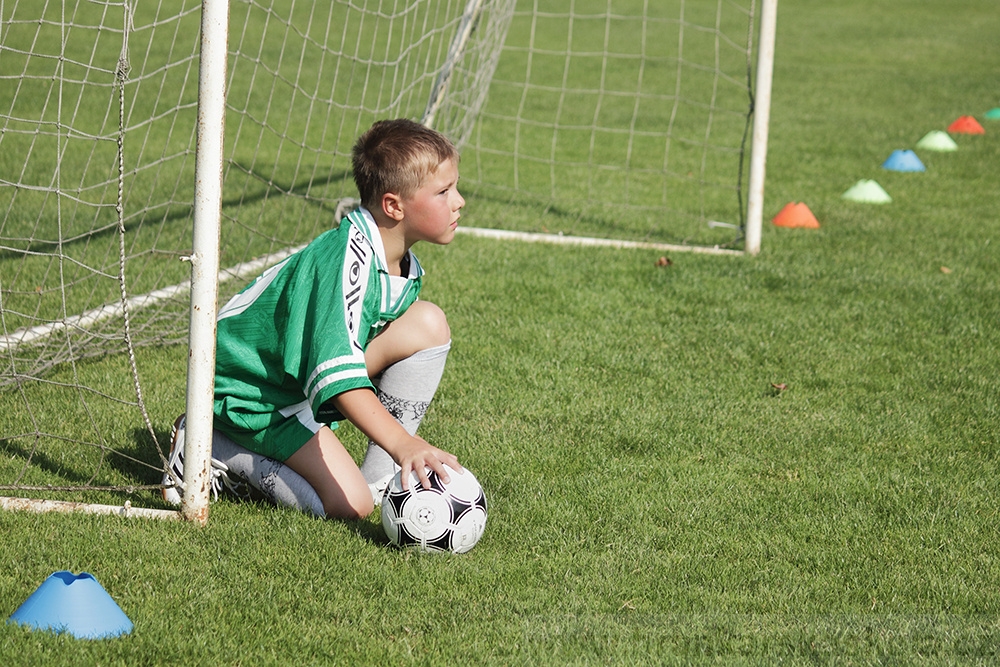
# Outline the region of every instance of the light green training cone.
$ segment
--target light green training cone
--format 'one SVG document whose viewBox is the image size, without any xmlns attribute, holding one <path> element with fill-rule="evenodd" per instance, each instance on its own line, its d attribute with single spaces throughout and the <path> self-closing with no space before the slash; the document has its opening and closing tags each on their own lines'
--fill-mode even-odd
<svg viewBox="0 0 1000 667">
<path fill-rule="evenodd" d="M 889 203 L 893 200 L 875 180 L 861 180 L 843 194 L 842 199 L 860 203 L 880 204 Z"/>
<path fill-rule="evenodd" d="M 917 142 L 916 147 L 921 149 L 934 151 L 945 152 L 957 151 L 958 147 L 956 143 L 946 132 L 940 131 L 933 131 L 925 135 L 921 140 Z"/>
</svg>

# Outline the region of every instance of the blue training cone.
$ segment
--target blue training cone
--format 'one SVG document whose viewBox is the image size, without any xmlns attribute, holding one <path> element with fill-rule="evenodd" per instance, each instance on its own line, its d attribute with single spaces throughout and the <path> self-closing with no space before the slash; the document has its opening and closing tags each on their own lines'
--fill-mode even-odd
<svg viewBox="0 0 1000 667">
<path fill-rule="evenodd" d="M 917 155 L 911 150 L 895 150 L 882 165 L 884 169 L 901 172 L 925 172 L 926 168 Z"/>
<path fill-rule="evenodd" d="M 132 632 L 133 624 L 109 595 L 91 574 L 85 572 L 77 575 L 67 571 L 58 571 L 49 576 L 39 587 L 9 618 L 8 623 L 14 622 L 37 629 L 68 633 L 80 639 L 97 639 L 114 637 Z"/>
</svg>

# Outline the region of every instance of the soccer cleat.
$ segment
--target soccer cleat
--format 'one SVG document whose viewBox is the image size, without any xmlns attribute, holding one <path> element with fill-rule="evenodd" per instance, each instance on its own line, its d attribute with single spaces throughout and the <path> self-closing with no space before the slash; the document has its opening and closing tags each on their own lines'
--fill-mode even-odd
<svg viewBox="0 0 1000 667">
<path fill-rule="evenodd" d="M 381 505 L 385 491 L 391 482 L 396 473 L 394 472 L 374 482 L 368 484 L 373 500 L 374 505 L 377 509 Z"/>
<path fill-rule="evenodd" d="M 175 506 L 181 504 L 181 493 L 183 489 L 183 471 L 184 439 L 186 420 L 185 415 L 181 415 L 174 423 L 171 433 L 171 449 L 168 459 L 167 470 L 164 474 L 162 481 L 163 486 L 162 493 L 164 500 Z M 228 465 L 212 457 L 210 472 L 212 498 L 217 499 L 219 494 L 224 488 L 238 496 L 245 496 L 247 492 L 243 484 L 230 478 Z"/>
</svg>

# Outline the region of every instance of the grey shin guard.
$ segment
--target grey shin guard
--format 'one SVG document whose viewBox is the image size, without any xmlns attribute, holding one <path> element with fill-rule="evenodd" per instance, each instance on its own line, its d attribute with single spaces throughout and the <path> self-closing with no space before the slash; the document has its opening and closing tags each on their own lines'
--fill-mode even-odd
<svg viewBox="0 0 1000 667">
<path fill-rule="evenodd" d="M 404 428 L 411 436 L 415 434 L 439 386 L 450 347 L 450 342 L 444 345 L 422 350 L 389 366 L 375 380 L 380 400 L 387 410 Z M 370 441 L 360 470 L 370 486 L 394 474 L 399 468 L 389 454 L 375 443 Z"/>
<path fill-rule="evenodd" d="M 236 443 L 220 432 L 214 430 L 212 457 L 228 466 L 230 478 L 235 477 L 252 487 L 269 502 L 324 517 L 325 513 L 322 502 L 313 487 L 302 477 L 289 467 L 276 460 L 251 451 Z"/>
</svg>

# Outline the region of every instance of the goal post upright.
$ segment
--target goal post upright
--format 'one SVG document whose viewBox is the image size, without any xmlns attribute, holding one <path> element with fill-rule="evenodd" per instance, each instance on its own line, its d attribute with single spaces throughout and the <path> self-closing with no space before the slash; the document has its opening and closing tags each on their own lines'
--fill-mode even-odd
<svg viewBox="0 0 1000 667">
<path fill-rule="evenodd" d="M 185 519 L 202 524 L 207 522 L 211 480 L 211 461 L 217 306 L 222 195 L 226 75 L 228 51 L 229 0 L 202 0 L 194 202 L 191 265 L 191 295 L 186 413 L 184 484 L 181 512 Z"/>
<path fill-rule="evenodd" d="M 446 59 L 432 89 L 421 123 L 433 129 L 436 115 L 441 106 L 448 89 L 448 84 L 457 62 L 461 57 L 476 25 L 484 4 L 485 0 L 469 0 L 466 6 L 460 23 L 447 53 Z"/>
<path fill-rule="evenodd" d="M 777 8 L 778 0 L 763 0 L 761 11 L 761 19 L 756 81 L 754 97 L 750 171 L 748 188 L 747 219 L 745 234 L 744 251 L 753 256 L 759 253 L 761 244 L 765 175 L 775 47 Z"/>
</svg>

